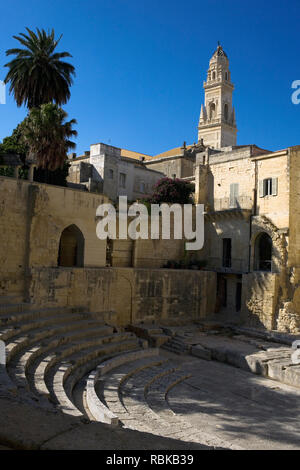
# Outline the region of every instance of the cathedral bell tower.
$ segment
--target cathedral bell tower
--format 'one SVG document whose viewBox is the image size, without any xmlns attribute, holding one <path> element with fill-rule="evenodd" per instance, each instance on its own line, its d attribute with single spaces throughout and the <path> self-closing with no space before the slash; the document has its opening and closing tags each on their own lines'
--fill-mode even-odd
<svg viewBox="0 0 300 470">
<path fill-rule="evenodd" d="M 207 75 L 207 80 L 204 84 L 205 96 L 205 104 L 201 105 L 201 109 L 198 130 L 198 141 L 203 140 L 204 145 L 219 149 L 223 147 L 236 145 L 236 136 L 237 132 L 234 108 L 232 105 L 232 95 L 234 87 L 231 81 L 228 58 L 221 45 L 218 45 L 217 49 L 210 60 Z"/>
</svg>

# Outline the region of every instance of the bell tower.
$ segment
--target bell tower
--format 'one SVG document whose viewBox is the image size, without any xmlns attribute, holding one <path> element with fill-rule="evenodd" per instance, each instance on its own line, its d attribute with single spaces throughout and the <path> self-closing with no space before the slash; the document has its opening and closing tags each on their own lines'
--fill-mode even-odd
<svg viewBox="0 0 300 470">
<path fill-rule="evenodd" d="M 201 107 L 198 129 L 198 141 L 203 139 L 203 144 L 217 149 L 228 146 L 235 146 L 237 130 L 236 126 L 235 113 L 232 103 L 232 95 L 234 88 L 231 78 L 229 68 L 229 60 L 220 43 L 209 62 L 209 68 L 207 72 L 207 80 L 203 84 L 205 92 L 205 103 Z"/>
</svg>

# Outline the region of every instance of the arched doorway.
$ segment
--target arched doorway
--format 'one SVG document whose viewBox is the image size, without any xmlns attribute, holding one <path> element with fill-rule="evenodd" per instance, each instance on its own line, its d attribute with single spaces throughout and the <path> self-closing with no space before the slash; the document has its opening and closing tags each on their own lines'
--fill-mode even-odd
<svg viewBox="0 0 300 470">
<path fill-rule="evenodd" d="M 84 263 L 84 238 L 82 233 L 79 228 L 75 225 L 71 225 L 64 229 L 61 235 L 59 245 L 58 262 L 58 266 L 71 267 L 83 267 Z"/>
<path fill-rule="evenodd" d="M 263 232 L 257 236 L 255 243 L 255 260 L 254 269 L 260 271 L 271 271 L 272 267 L 272 240 L 270 236 L 265 232 Z"/>
</svg>

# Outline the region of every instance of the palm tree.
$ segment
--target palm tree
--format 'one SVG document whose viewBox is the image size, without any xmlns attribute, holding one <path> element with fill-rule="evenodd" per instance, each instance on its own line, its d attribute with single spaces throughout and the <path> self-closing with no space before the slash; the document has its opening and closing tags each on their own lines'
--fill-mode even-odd
<svg viewBox="0 0 300 470">
<path fill-rule="evenodd" d="M 67 117 L 67 113 L 57 105 L 52 103 L 42 104 L 39 108 L 31 109 L 27 118 L 21 123 L 23 140 L 24 144 L 28 146 L 29 152 L 36 162 L 38 167 L 44 169 L 52 171 L 63 167 L 67 157 L 68 150 L 75 148 L 75 143 L 69 140 L 70 137 L 77 136 L 77 131 L 72 129 L 72 126 L 77 123 L 75 119 L 65 122 Z"/>
<path fill-rule="evenodd" d="M 10 83 L 9 92 L 13 94 L 18 106 L 26 105 L 30 109 L 52 101 L 59 105 L 65 104 L 70 97 L 70 87 L 73 82 L 72 77 L 75 73 L 74 66 L 60 59 L 67 57 L 73 57 L 67 52 L 54 52 L 62 36 L 56 41 L 54 30 L 47 33 L 43 30 L 38 29 L 36 34 L 28 28 L 26 28 L 28 35 L 22 33 L 18 36 L 12 36 L 17 39 L 25 48 L 14 48 L 6 51 L 6 56 L 13 55 L 17 56 L 13 60 L 5 65 L 9 70 L 5 78 L 5 83 Z"/>
</svg>

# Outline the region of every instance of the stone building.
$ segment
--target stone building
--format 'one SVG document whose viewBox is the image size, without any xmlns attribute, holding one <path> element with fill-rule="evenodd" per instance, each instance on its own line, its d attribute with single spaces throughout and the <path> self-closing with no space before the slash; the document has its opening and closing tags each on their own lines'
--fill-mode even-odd
<svg viewBox="0 0 300 470">
<path fill-rule="evenodd" d="M 255 326 L 296 332 L 300 327 L 300 305 L 299 270 L 300 240 L 297 236 L 298 214 L 300 209 L 299 186 L 299 172 L 300 146 L 273 152 L 251 145 L 236 145 L 236 122 L 232 99 L 233 86 L 231 79 L 227 55 L 219 44 L 210 61 L 204 88 L 205 92 L 205 103 L 201 108 L 198 130 L 198 143 L 169 150 L 145 162 L 147 166 L 163 172 L 169 176 L 175 175 L 195 182 L 195 202 L 205 204 L 205 241 L 203 250 L 196 255 L 207 262 L 207 269 L 217 272 L 217 286 L 216 315 Z"/>
<path fill-rule="evenodd" d="M 84 155 L 76 157 L 76 154 L 70 154 L 69 159 L 71 166 L 69 170 L 68 182 L 72 184 L 78 184 L 85 185 L 90 191 L 95 192 L 102 193 L 115 202 L 120 195 L 127 195 L 129 202 L 151 194 L 155 183 L 165 175 L 155 169 L 147 168 L 144 163 L 145 159 L 150 157 L 146 155 L 107 145 L 103 143 L 90 145 L 90 151 L 87 151 Z"/>
<path fill-rule="evenodd" d="M 300 331 L 300 200 L 299 195 L 300 173 L 300 145 L 273 152 L 252 145 L 236 145 L 236 125 L 232 99 L 233 86 L 231 81 L 228 57 L 219 45 L 212 57 L 204 86 L 205 100 L 200 113 L 198 142 L 169 150 L 153 157 L 102 144 L 94 144 L 84 156 L 71 159 L 70 183 L 88 186 L 89 192 L 40 184 L 13 178 L 0 177 L 1 235 L 0 293 L 17 294 L 41 304 L 80 305 L 84 301 L 91 311 L 98 312 L 120 324 L 140 320 L 183 319 L 191 313 L 191 318 L 196 319 L 207 317 L 225 319 L 252 326 L 295 332 Z M 195 202 L 205 205 L 205 237 L 203 249 L 188 255 L 206 262 L 206 268 L 202 271 L 163 269 L 164 264 L 170 260 L 180 261 L 185 257 L 184 240 L 125 240 L 103 241 L 96 238 L 96 208 L 102 202 L 115 201 L 119 195 L 127 195 L 130 202 L 150 193 L 155 182 L 165 175 L 195 182 Z"/>
</svg>

